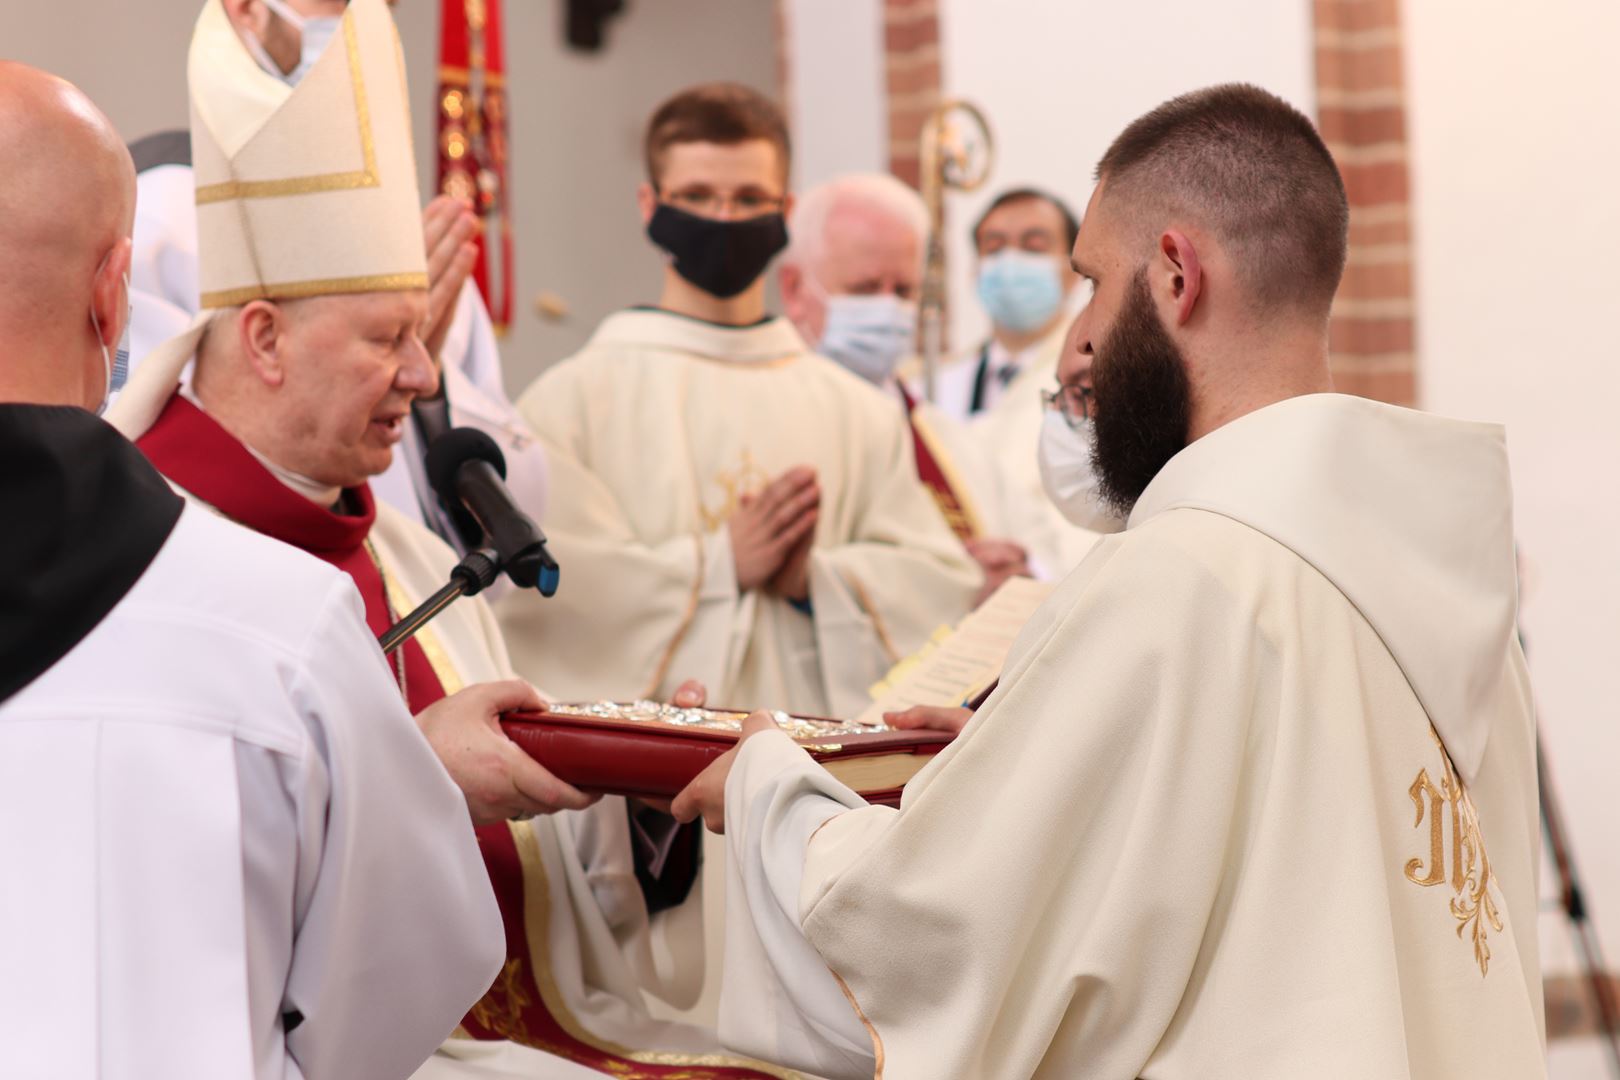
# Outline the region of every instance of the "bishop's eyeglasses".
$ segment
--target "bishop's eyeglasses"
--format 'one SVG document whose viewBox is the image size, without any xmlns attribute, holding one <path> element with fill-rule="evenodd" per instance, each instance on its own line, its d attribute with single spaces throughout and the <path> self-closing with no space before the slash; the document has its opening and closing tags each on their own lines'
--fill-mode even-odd
<svg viewBox="0 0 1620 1080">
<path fill-rule="evenodd" d="M 1044 408 L 1057 410 L 1070 427 L 1078 430 L 1090 416 L 1094 394 L 1093 388 L 1076 383 L 1060 383 L 1055 390 L 1043 390 L 1040 394 Z"/>
</svg>

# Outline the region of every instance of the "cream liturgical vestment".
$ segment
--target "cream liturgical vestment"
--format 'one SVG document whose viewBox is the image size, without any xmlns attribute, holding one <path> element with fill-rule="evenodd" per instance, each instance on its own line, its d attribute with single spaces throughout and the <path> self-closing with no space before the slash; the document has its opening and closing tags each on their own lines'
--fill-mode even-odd
<svg viewBox="0 0 1620 1080">
<path fill-rule="evenodd" d="M 786 318 L 734 329 L 651 309 L 610 315 L 581 353 L 545 373 L 522 397 L 519 408 L 546 444 L 553 482 L 548 533 L 565 581 L 553 602 L 512 595 L 498 607 L 518 670 L 565 699 L 667 696 L 684 678 L 699 678 L 722 706 L 769 707 L 822 715 L 854 715 L 889 665 L 967 612 L 978 574 L 917 481 L 909 434 L 891 399 L 830 361 L 812 354 Z M 727 523 L 739 500 L 798 464 L 816 468 L 822 501 L 810 563 L 809 609 L 759 591 L 738 592 Z"/>
<path fill-rule="evenodd" d="M 1023 1078 L 1082 1080 L 1428 1080 L 1438 1077 L 1520 1080 L 1545 1076 L 1536 930 L 1538 827 L 1533 725 L 1525 667 L 1515 634 L 1516 594 L 1508 468 L 1501 431 L 1330 394 L 1287 400 L 1234 421 L 1183 450 L 1147 488 L 1124 533 L 1103 539 L 1022 632 L 998 689 L 956 741 L 909 785 L 899 811 L 865 806 L 775 732 L 745 742 L 726 788 L 730 926 L 720 1032 L 726 1043 L 831 1076 Z"/>
</svg>

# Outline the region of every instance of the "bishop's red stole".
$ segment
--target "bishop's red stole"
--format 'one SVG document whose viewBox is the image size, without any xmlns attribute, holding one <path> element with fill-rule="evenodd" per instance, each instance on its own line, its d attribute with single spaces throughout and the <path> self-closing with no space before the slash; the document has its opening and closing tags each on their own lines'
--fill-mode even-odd
<svg viewBox="0 0 1620 1080">
<path fill-rule="evenodd" d="M 379 637 L 401 613 L 391 608 L 384 573 L 366 542 L 375 518 L 375 502 L 368 486 L 346 489 L 343 503 L 357 512 L 345 513 L 318 506 L 279 481 L 232 435 L 189 400 L 176 393 L 151 429 L 136 442 L 154 466 L 174 483 L 242 525 L 309 552 L 349 574 L 363 598 L 368 626 Z M 464 1019 L 462 1029 L 478 1039 L 512 1039 L 617 1077 L 662 1080 L 713 1078 L 717 1080 L 761 1080 L 771 1074 L 744 1067 L 709 1066 L 694 1055 L 641 1052 L 604 1043 L 568 1016 L 563 1024 L 547 1006 L 537 980 L 550 980 L 550 973 L 531 969 L 545 962 L 546 941 L 530 942 L 526 930 L 525 873 L 513 832 L 505 823 L 477 828 L 479 845 L 499 903 L 506 934 L 508 960 L 493 986 Z M 413 637 L 389 658 L 414 715 L 445 696 L 444 688 L 422 645 Z M 637 1059 L 654 1056 L 658 1064 Z"/>
<path fill-rule="evenodd" d="M 931 494 L 953 533 L 964 543 L 977 537 L 979 530 L 962 496 L 955 488 L 941 454 L 937 454 L 934 447 L 916 418 L 917 401 L 901 382 L 899 387 L 913 439 L 918 477 Z"/>
</svg>

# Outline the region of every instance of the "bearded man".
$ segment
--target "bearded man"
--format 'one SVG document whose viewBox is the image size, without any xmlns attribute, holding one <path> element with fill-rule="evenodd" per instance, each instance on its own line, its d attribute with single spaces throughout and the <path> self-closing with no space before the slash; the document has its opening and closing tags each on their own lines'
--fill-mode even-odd
<svg viewBox="0 0 1620 1080">
<path fill-rule="evenodd" d="M 899 810 L 867 806 L 758 713 L 738 750 L 709 768 L 675 803 L 676 817 L 702 816 L 729 836 L 728 939 L 721 1039 L 827 1076 L 1200 1080 L 1545 1076 L 1537 938 L 1537 791 L 1528 677 L 1514 631 L 1516 595 L 1508 466 L 1500 428 L 1450 421 L 1330 392 L 1327 321 L 1347 251 L 1348 205 L 1334 160 L 1305 116 L 1264 90 L 1232 84 L 1177 97 L 1130 124 L 1105 154 L 1071 261 L 1095 289 L 1072 342 L 1093 360 L 1096 459 L 1103 498 L 1130 515 L 1125 532 L 1102 539 L 1022 631 L 995 693 L 906 791 Z M 1085 394 L 1063 392 L 1062 408 L 1086 416 Z"/>
</svg>

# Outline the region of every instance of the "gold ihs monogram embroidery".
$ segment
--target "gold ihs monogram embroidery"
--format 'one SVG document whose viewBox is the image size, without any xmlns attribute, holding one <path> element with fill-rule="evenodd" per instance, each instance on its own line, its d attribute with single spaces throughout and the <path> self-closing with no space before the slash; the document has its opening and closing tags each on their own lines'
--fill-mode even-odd
<svg viewBox="0 0 1620 1080">
<path fill-rule="evenodd" d="M 522 1040 L 525 1032 L 524 1012 L 533 1002 L 526 988 L 526 979 L 521 961 L 516 958 L 509 958 L 495 982 L 471 1010 L 472 1018 L 490 1032 L 514 1040 Z"/>
<path fill-rule="evenodd" d="M 771 479 L 754 458 L 750 450 L 744 449 L 741 453 L 737 468 L 718 472 L 711 483 L 711 487 L 718 489 L 719 499 L 711 504 L 706 491 L 700 511 L 705 531 L 713 531 L 725 524 L 736 510 L 744 496 L 752 495 L 763 489 Z"/>
<path fill-rule="evenodd" d="M 1420 886 L 1431 887 L 1449 884 L 1455 894 L 1449 907 L 1457 922 L 1458 938 L 1470 931 L 1475 959 L 1483 975 L 1487 974 L 1491 953 L 1487 937 L 1487 926 L 1500 933 L 1504 926 L 1490 890 L 1492 873 L 1474 807 L 1443 746 L 1431 728 L 1431 734 L 1440 750 L 1443 773 L 1438 788 L 1423 767 L 1407 791 L 1416 809 L 1414 828 L 1421 827 L 1426 816 L 1429 823 L 1429 853 L 1426 869 L 1423 857 L 1414 857 L 1405 864 L 1405 877 Z"/>
</svg>

